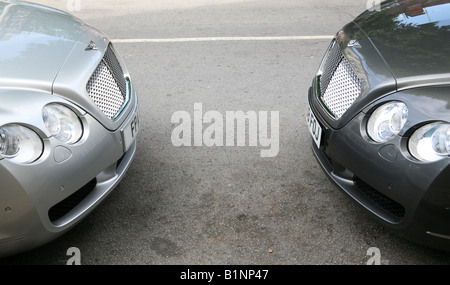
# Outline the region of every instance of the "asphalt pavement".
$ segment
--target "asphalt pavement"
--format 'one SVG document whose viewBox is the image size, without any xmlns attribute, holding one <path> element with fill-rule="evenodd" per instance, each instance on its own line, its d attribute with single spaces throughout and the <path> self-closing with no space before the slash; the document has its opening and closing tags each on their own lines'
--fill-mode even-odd
<svg viewBox="0 0 450 285">
<path fill-rule="evenodd" d="M 140 127 L 137 155 L 125 178 L 109 197 L 94 212 L 65 235 L 38 249 L 2 260 L 0 264 L 65 264 L 71 256 L 67 254 L 68 248 L 78 248 L 81 255 L 81 264 L 117 264 L 136 265 L 172 264 L 265 265 L 269 264 L 304 265 L 346 264 L 365 265 L 374 259 L 373 249 L 378 249 L 376 259 L 382 264 L 450 264 L 450 255 L 409 242 L 384 228 L 330 182 L 320 168 L 312 153 L 309 133 L 305 121 L 308 88 L 332 36 L 344 25 L 366 9 L 366 0 L 324 1 L 300 0 L 172 0 L 132 1 L 110 0 L 88 1 L 42 0 L 36 2 L 68 11 L 102 31 L 111 38 L 128 66 L 140 100 Z M 198 132 L 192 131 L 191 145 L 177 146 L 178 115 L 189 116 L 194 123 L 197 114 L 222 118 L 224 139 L 228 134 L 225 129 L 227 114 L 242 114 L 254 114 L 259 123 L 266 121 L 278 129 L 270 132 L 270 144 L 260 135 L 240 146 L 235 139 L 221 145 L 209 146 L 205 134 L 209 124 L 200 125 L 201 139 L 195 143 Z M 262 150 L 271 150 L 270 155 L 264 158 Z"/>
</svg>

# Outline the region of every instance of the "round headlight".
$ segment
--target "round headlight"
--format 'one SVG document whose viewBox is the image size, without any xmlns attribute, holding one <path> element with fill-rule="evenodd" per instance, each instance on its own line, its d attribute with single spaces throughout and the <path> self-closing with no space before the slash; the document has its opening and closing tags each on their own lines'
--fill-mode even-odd
<svg viewBox="0 0 450 285">
<path fill-rule="evenodd" d="M 450 155 L 450 124 L 441 122 L 426 125 L 420 128 L 414 132 L 409 140 L 408 146 L 411 154 L 416 158 L 422 161 L 427 162 L 431 162 L 439 160 L 445 157 Z"/>
<path fill-rule="evenodd" d="M 367 126 L 367 131 L 370 138 L 375 141 L 380 143 L 388 141 L 399 133 L 405 124 L 407 120 L 408 114 L 408 108 L 404 103 L 400 102 L 389 102 L 379 107 L 373 112 L 368 121 Z"/>
<path fill-rule="evenodd" d="M 81 137 L 83 133 L 83 128 L 80 120 L 76 114 L 70 109 L 62 105 L 58 104 L 49 104 L 44 107 L 42 111 L 42 116 L 45 124 L 50 134 L 58 140 L 64 143 L 71 144 L 76 143 Z"/>
<path fill-rule="evenodd" d="M 10 124 L 12 125 L 6 125 L 0 128 L 0 153 L 5 157 L 17 163 L 30 163 L 38 159 L 41 155 L 43 151 L 43 144 L 41 139 L 35 132 L 28 128 L 20 125 Z"/>
</svg>

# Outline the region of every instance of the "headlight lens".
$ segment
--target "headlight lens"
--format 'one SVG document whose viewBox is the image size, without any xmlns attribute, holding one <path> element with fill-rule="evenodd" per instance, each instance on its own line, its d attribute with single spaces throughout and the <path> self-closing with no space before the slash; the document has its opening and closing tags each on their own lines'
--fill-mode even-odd
<svg viewBox="0 0 450 285">
<path fill-rule="evenodd" d="M 414 132 L 410 139 L 408 144 L 409 150 L 414 157 L 422 161 L 427 162 L 431 162 L 439 160 L 449 155 L 450 155 L 450 124 L 441 122 L 439 123 L 434 123 L 426 125 L 420 128 Z"/>
<path fill-rule="evenodd" d="M 42 111 L 42 116 L 45 124 L 47 128 L 51 135 L 60 141 L 64 143 L 71 144 L 76 143 L 81 137 L 83 133 L 83 128 L 80 120 L 74 112 L 68 108 L 62 105 L 58 104 L 49 104 L 44 107 Z"/>
<path fill-rule="evenodd" d="M 23 126 L 13 124 L 11 125 L 7 125 L 0 128 L 0 153 L 5 157 L 17 163 L 30 163 L 38 159 L 41 155 L 43 151 L 43 144 L 41 139 L 35 132 L 28 128 Z"/>
<path fill-rule="evenodd" d="M 367 131 L 370 138 L 375 141 L 380 143 L 388 141 L 399 133 L 405 124 L 407 120 L 408 114 L 408 108 L 404 103 L 400 102 L 389 102 L 377 108 L 370 117 L 367 124 Z"/>
</svg>

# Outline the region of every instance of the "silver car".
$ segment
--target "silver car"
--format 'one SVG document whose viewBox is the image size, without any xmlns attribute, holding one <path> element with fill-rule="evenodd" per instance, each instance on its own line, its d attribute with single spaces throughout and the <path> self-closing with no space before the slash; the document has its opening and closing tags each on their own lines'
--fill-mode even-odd
<svg viewBox="0 0 450 285">
<path fill-rule="evenodd" d="M 127 68 L 112 44 L 105 35 L 65 12 L 26 2 L 0 0 L 0 199 L 0 258 L 40 246 L 63 234 L 81 220 L 103 200 L 121 180 L 131 163 L 136 150 L 136 137 L 139 125 L 138 112 L 138 97 L 132 86 Z"/>
</svg>

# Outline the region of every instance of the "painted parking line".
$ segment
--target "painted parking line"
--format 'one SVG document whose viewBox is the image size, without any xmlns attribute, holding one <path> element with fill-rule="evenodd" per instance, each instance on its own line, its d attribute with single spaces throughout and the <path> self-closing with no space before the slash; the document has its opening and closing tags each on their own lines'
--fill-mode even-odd
<svg viewBox="0 0 450 285">
<path fill-rule="evenodd" d="M 285 41 L 308 40 L 328 40 L 333 38 L 333 36 L 325 35 L 317 35 L 313 36 L 281 36 L 259 37 L 208 37 L 186 38 L 171 38 L 151 39 L 153 38 L 145 39 L 113 39 L 110 41 L 117 43 L 167 43 L 190 42 L 202 42 L 225 41 Z"/>
</svg>

